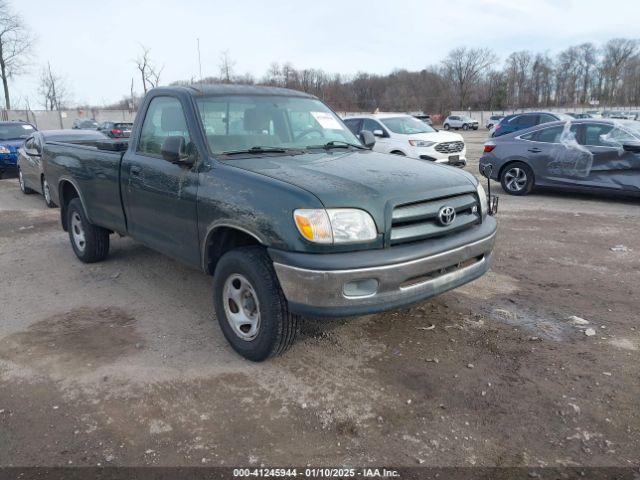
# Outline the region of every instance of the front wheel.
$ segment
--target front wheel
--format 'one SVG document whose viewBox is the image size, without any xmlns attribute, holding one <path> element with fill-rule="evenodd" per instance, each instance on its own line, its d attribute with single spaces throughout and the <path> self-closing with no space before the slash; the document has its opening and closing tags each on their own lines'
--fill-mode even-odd
<svg viewBox="0 0 640 480">
<path fill-rule="evenodd" d="M 86 218 L 82 204 L 79 198 L 73 198 L 70 202 L 67 208 L 67 226 L 70 239 L 74 252 L 79 259 L 85 263 L 92 263 L 100 261 L 107 257 L 109 249 L 109 231 L 105 229 L 90 223 Z"/>
<path fill-rule="evenodd" d="M 470 128 L 469 127 L 467 124 L 464 124 L 462 127 L 463 130 L 466 131 Z"/>
<path fill-rule="evenodd" d="M 445 129 L 443 130 L 448 130 L 450 129 L 450 125 L 448 124 L 444 124 L 443 128 Z"/>
<path fill-rule="evenodd" d="M 47 206 L 47 207 L 52 208 L 56 206 L 51 197 L 50 187 L 46 179 L 43 177 L 41 180 L 41 186 L 43 194 L 44 199 Z"/>
<path fill-rule="evenodd" d="M 234 249 L 224 254 L 217 264 L 214 275 L 214 305 L 217 318 L 224 335 L 236 352 L 249 360 L 258 362 L 280 354 L 287 350 L 294 342 L 299 330 L 299 317 L 290 313 L 286 299 L 281 289 L 270 259 L 263 248 L 251 246 Z"/>
<path fill-rule="evenodd" d="M 514 195 L 526 195 L 532 191 L 534 184 L 534 175 L 532 169 L 526 164 L 522 162 L 513 162 L 504 168 L 501 174 L 501 184 L 503 189 L 508 193 Z"/>
</svg>

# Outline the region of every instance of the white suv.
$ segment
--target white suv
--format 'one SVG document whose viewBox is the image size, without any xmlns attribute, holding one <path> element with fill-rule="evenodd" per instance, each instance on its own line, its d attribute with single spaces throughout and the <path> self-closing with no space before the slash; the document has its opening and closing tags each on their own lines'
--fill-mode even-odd
<svg viewBox="0 0 640 480">
<path fill-rule="evenodd" d="M 444 120 L 443 125 L 444 130 L 448 130 L 452 128 L 458 130 L 458 129 L 469 130 L 469 129 L 478 130 L 479 126 L 479 122 L 467 116 L 454 115 L 450 115 Z"/>
<path fill-rule="evenodd" d="M 394 154 L 462 167 L 466 166 L 466 148 L 462 136 L 456 133 L 439 131 L 410 115 L 390 113 L 380 113 L 378 114 L 355 115 L 344 119 L 344 122 L 354 134 L 358 135 L 362 130 L 369 130 L 377 138 L 373 150 L 378 152 Z"/>
</svg>

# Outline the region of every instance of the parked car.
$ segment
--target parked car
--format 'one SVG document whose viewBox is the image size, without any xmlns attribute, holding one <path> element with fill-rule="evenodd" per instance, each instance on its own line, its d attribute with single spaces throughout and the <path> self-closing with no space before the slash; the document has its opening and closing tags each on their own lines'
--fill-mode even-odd
<svg viewBox="0 0 640 480">
<path fill-rule="evenodd" d="M 640 124 L 635 121 L 598 119 L 580 119 L 569 122 L 553 122 L 494 138 L 484 144 L 484 153 L 479 162 L 481 172 L 490 164 L 493 179 L 500 182 L 507 193 L 514 195 L 524 195 L 530 193 L 536 186 L 553 187 L 594 192 L 614 192 L 632 195 L 640 195 Z"/>
<path fill-rule="evenodd" d="M 460 129 L 467 130 L 471 129 L 476 130 L 479 128 L 479 122 L 467 116 L 450 115 L 444 120 L 443 125 L 444 130 L 448 130 L 452 128 L 457 130 Z"/>
<path fill-rule="evenodd" d="M 426 123 L 430 126 L 431 126 L 434 124 L 430 115 L 423 114 L 419 114 L 417 115 L 412 115 L 416 118 Z"/>
<path fill-rule="evenodd" d="M 237 85 L 152 88 L 143 99 L 129 142 L 109 140 L 91 147 L 53 142 L 44 143 L 45 174 L 51 185 L 53 201 L 61 207 L 62 228 L 68 232 L 72 249 L 82 262 L 96 262 L 108 257 L 110 233 L 124 234 L 213 276 L 213 304 L 222 331 L 236 352 L 257 362 L 282 352 L 296 339 L 300 315 L 339 316 L 367 314 L 413 304 L 476 279 L 490 267 L 496 229 L 483 188 L 472 174 L 456 169 L 370 151 L 376 137 L 364 130 L 358 139 L 329 107 L 312 95 L 280 88 Z"/>
<path fill-rule="evenodd" d="M 490 134 L 491 137 L 496 137 L 535 126 L 544 123 L 558 121 L 563 121 L 572 120 L 572 118 L 568 115 L 560 113 L 542 112 L 528 112 L 524 113 L 521 113 L 509 115 L 503 118 L 499 123 L 495 125 Z"/>
<path fill-rule="evenodd" d="M 603 118 L 602 112 L 601 112 L 597 110 L 592 110 L 586 112 L 590 117 L 591 118 Z"/>
<path fill-rule="evenodd" d="M 50 186 L 44 174 L 43 163 L 45 159 L 42 154 L 45 143 L 50 141 L 71 143 L 81 145 L 94 145 L 99 141 L 103 141 L 107 139 L 102 133 L 95 131 L 77 130 L 56 130 L 36 131 L 25 140 L 23 145 L 18 148 L 17 155 L 18 178 L 21 191 L 25 194 L 39 193 L 44 197 L 46 205 L 51 208 L 56 206 L 51 197 Z"/>
<path fill-rule="evenodd" d="M 73 124 L 72 128 L 75 129 L 90 130 L 94 130 L 98 129 L 98 123 L 93 119 L 76 119 Z"/>
<path fill-rule="evenodd" d="M 358 135 L 363 131 L 370 131 L 377 138 L 372 150 L 377 152 L 392 154 L 453 165 L 459 167 L 464 167 L 466 163 L 466 149 L 464 141 L 461 135 L 451 132 L 439 131 L 410 115 L 389 113 L 379 113 L 354 116 L 344 119 L 345 123 L 354 134 Z"/>
<path fill-rule="evenodd" d="M 487 120 L 486 125 L 485 125 L 488 130 L 492 130 L 493 126 L 500 122 L 504 117 L 504 115 L 491 115 Z"/>
<path fill-rule="evenodd" d="M 0 122 L 0 179 L 6 171 L 15 171 L 17 168 L 17 150 L 23 143 L 27 137 L 37 130 L 32 124 L 20 121 L 10 121 L 6 122 Z"/>
<path fill-rule="evenodd" d="M 98 130 L 106 135 L 111 138 L 129 138 L 131 134 L 133 123 L 127 122 L 104 122 L 99 126 Z"/>
</svg>

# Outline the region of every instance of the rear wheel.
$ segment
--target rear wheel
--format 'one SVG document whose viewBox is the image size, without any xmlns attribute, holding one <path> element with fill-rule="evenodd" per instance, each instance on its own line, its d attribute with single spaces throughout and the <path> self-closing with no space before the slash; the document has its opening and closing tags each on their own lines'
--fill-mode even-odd
<svg viewBox="0 0 640 480">
<path fill-rule="evenodd" d="M 109 249 L 109 231 L 105 229 L 92 224 L 86 218 L 82 204 L 79 198 L 73 198 L 69 203 L 67 210 L 67 221 L 68 231 L 72 247 L 77 257 L 84 263 L 92 263 L 100 261 L 107 257 Z"/>
<path fill-rule="evenodd" d="M 299 317 L 289 312 L 287 302 L 281 289 L 271 261 L 263 247 L 250 246 L 235 249 L 223 255 L 217 264 L 214 275 L 214 303 L 216 315 L 223 333 L 235 351 L 251 361 L 261 361 L 280 354 L 287 350 L 294 342 L 299 330 Z"/>
<path fill-rule="evenodd" d="M 531 192 L 534 186 L 534 175 L 532 169 L 526 164 L 522 162 L 513 162 L 504 168 L 501 174 L 501 184 L 503 189 L 508 193 L 514 195 L 525 195 Z"/>
<path fill-rule="evenodd" d="M 18 173 L 18 177 L 20 189 L 21 190 L 23 194 L 30 194 L 34 193 L 34 190 L 26 186 L 23 175 L 21 170 L 19 168 Z"/>
<path fill-rule="evenodd" d="M 43 176 L 41 180 L 41 185 L 44 199 L 47 206 L 47 207 L 52 208 L 56 206 L 54 202 L 52 201 L 51 196 L 50 187 L 47 181 Z"/>
</svg>

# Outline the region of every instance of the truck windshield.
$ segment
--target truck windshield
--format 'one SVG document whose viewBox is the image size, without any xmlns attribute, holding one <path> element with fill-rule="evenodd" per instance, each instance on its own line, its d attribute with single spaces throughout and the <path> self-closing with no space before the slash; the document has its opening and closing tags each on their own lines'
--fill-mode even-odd
<svg viewBox="0 0 640 480">
<path fill-rule="evenodd" d="M 361 143 L 332 111 L 319 100 L 308 98 L 277 96 L 250 96 L 231 95 L 203 97 L 196 100 L 210 150 L 215 154 L 247 150 L 261 146 L 264 152 L 268 149 L 303 149 L 334 141 L 357 145 Z"/>
</svg>

